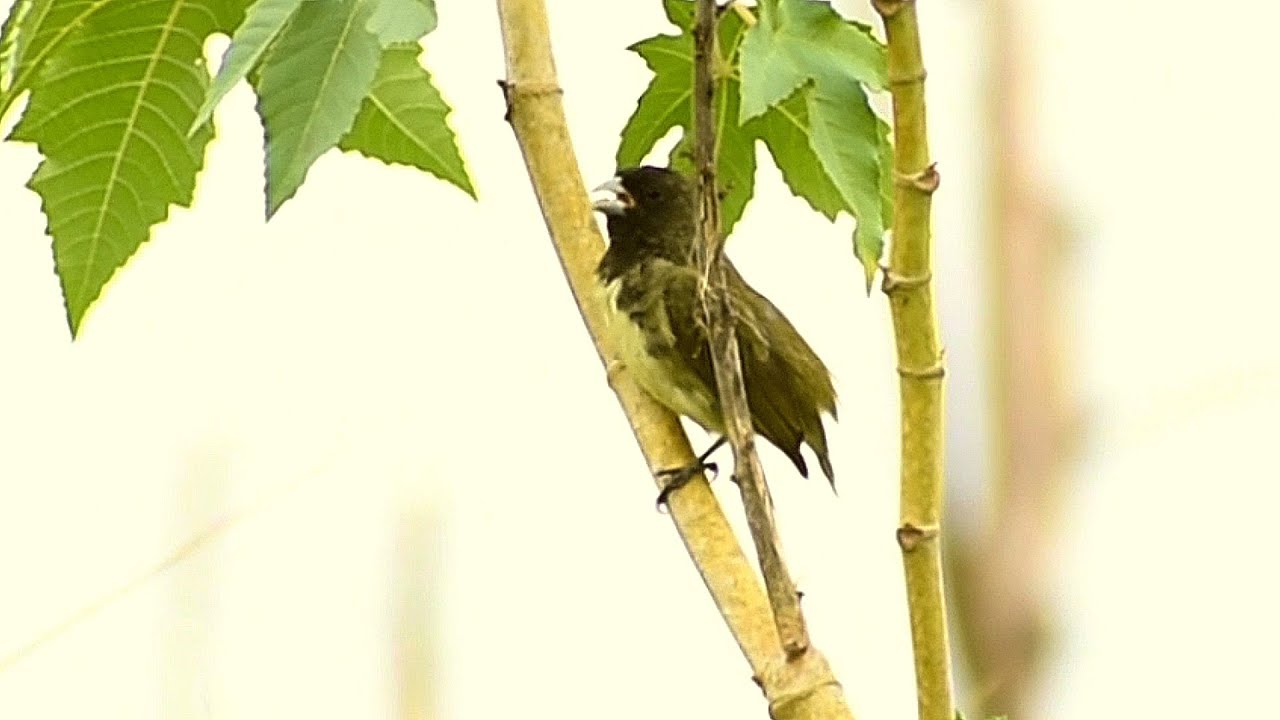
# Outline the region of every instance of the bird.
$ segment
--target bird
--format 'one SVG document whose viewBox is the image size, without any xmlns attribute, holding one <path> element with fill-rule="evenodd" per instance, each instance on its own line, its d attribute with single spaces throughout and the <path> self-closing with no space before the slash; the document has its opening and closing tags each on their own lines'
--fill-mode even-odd
<svg viewBox="0 0 1280 720">
<path fill-rule="evenodd" d="M 592 208 L 604 215 L 610 243 L 595 272 L 606 297 L 608 333 L 620 361 L 647 393 L 674 413 L 687 417 L 720 438 L 689 468 L 662 472 L 674 475 L 658 497 L 661 506 L 668 492 L 711 465 L 704 461 L 724 443 L 725 427 L 699 295 L 700 271 L 693 251 L 698 238 L 696 189 L 691 181 L 675 170 L 650 166 L 619 169 L 616 176 L 593 191 L 606 193 Z M 836 396 L 829 369 L 787 318 L 770 300 L 750 286 L 726 256 L 724 264 L 731 316 L 734 320 L 749 411 L 755 431 L 784 453 L 804 478 L 809 470 L 801 448 L 807 443 L 834 491 L 835 482 L 822 415 L 837 419 Z"/>
</svg>

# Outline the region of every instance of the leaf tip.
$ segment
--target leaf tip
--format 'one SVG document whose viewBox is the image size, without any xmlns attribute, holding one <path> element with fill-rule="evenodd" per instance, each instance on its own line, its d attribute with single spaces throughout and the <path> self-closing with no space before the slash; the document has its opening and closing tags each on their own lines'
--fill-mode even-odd
<svg viewBox="0 0 1280 720">
<path fill-rule="evenodd" d="M 865 290 L 867 297 L 871 295 L 876 274 L 878 270 L 878 264 L 874 261 L 868 262 L 867 258 L 862 258 L 861 262 L 864 270 Z"/>
</svg>

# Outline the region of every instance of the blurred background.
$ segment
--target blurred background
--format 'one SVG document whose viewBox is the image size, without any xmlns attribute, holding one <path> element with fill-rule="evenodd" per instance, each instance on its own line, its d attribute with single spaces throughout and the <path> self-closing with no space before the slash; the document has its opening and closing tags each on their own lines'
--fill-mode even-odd
<svg viewBox="0 0 1280 720">
<path fill-rule="evenodd" d="M 494 4 L 439 1 L 440 25 L 423 56 L 447 98 L 480 202 L 417 172 L 330 152 L 268 226 L 262 219 L 261 131 L 245 86 L 224 101 L 193 208 L 176 210 L 106 289 L 74 344 L 69 339 L 38 198 L 23 186 L 40 159 L 29 146 L 0 144 L 0 718 L 487 718 L 552 710 L 560 717 L 762 717 L 764 703 L 666 518 L 652 511 L 653 488 L 563 282 L 493 82 L 504 75 Z M 1022 718 L 1255 716 L 1276 671 L 1280 624 L 1272 511 L 1280 497 L 1273 447 L 1280 398 L 1279 235 L 1272 222 L 1280 113 L 1270 94 L 1277 57 L 1270 34 L 1280 10 L 1258 0 L 1234 3 L 1225 17 L 1196 2 L 920 1 L 932 147 L 944 180 L 935 200 L 936 282 L 948 364 L 948 563 L 960 704 L 973 718 L 992 711 Z M 863 297 L 846 219 L 832 227 L 789 194 L 762 148 L 759 188 L 728 249 L 745 276 L 783 308 L 835 370 L 843 407 L 832 445 L 841 494 L 795 477 L 782 455 L 765 450 L 784 542 L 819 647 L 829 656 L 859 718 L 910 717 L 915 707 L 896 526 L 897 393 L 890 325 L 882 296 Z M 566 110 L 588 184 L 611 177 L 616 138 L 649 74 L 625 45 L 668 29 L 659 4 L 557 0 L 549 3 Z M 716 484 L 730 517 L 742 517 L 734 487 Z M 871 21 L 869 7 L 847 0 L 840 11 Z"/>
</svg>

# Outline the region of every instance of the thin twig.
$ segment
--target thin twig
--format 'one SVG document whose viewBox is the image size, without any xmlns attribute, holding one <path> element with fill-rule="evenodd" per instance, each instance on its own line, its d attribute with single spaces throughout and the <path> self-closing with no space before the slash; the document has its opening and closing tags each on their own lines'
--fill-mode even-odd
<svg viewBox="0 0 1280 720">
<path fill-rule="evenodd" d="M 724 239 L 720 231 L 719 201 L 715 176 L 715 111 L 716 5 L 714 0 L 698 0 L 694 30 L 695 56 L 694 89 L 694 156 L 699 196 L 700 267 L 703 275 L 702 296 L 714 370 L 727 435 L 735 453 L 735 479 L 739 486 L 778 633 L 787 657 L 796 657 L 809 648 L 809 638 L 795 588 L 780 553 L 779 542 L 763 474 L 755 448 L 752 424 L 742 374 L 738 342 L 730 311 L 725 270 L 722 260 Z"/>
<path fill-rule="evenodd" d="M 896 535 L 903 556 L 917 686 L 918 715 L 921 720 L 954 720 L 954 707 L 939 535 L 943 494 L 942 387 L 944 369 L 933 304 L 930 215 L 932 194 L 938 186 L 938 174 L 929 159 L 925 118 L 924 69 L 914 0 L 871 0 L 884 22 L 887 40 L 888 74 L 892 96 L 895 144 L 893 244 L 884 289 L 889 298 L 897 346 L 902 417 L 900 525 Z"/>
</svg>

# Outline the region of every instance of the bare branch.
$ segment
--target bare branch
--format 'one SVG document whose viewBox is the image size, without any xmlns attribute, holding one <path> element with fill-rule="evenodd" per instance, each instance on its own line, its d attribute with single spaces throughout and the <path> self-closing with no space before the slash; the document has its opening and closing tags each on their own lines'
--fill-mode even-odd
<svg viewBox="0 0 1280 720">
<path fill-rule="evenodd" d="M 699 0 L 693 33 L 695 48 L 694 75 L 694 159 L 699 197 L 699 263 L 703 279 L 702 296 L 713 365 L 727 435 L 735 453 L 735 480 L 739 486 L 782 647 L 789 658 L 807 651 L 810 642 L 795 587 L 782 558 L 763 472 L 755 449 L 753 428 L 742 374 L 738 342 L 729 303 L 726 275 L 722 260 L 724 239 L 720 231 L 719 199 L 716 185 L 715 158 L 715 114 L 716 6 L 714 0 Z"/>
</svg>

